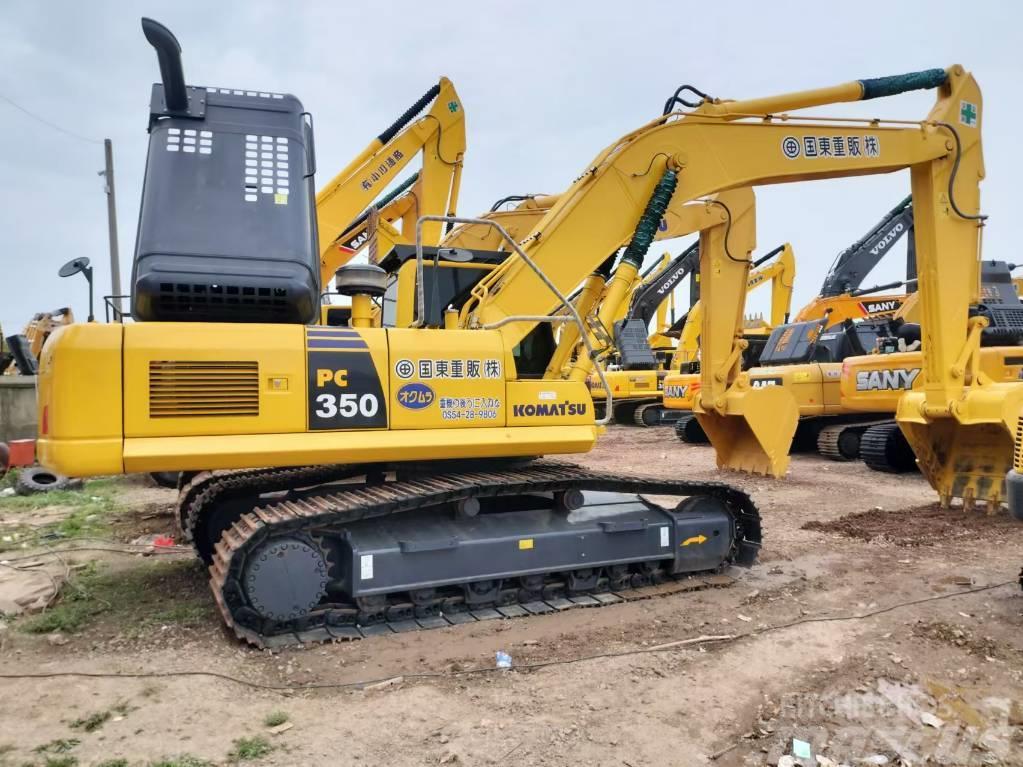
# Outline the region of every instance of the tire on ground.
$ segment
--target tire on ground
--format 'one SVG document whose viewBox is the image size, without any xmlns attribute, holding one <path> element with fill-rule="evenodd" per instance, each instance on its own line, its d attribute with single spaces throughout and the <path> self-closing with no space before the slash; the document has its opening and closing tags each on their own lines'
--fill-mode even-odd
<svg viewBox="0 0 1023 767">
<path fill-rule="evenodd" d="M 15 485 L 16 494 L 25 495 L 67 489 L 70 482 L 68 478 L 50 471 L 42 467 L 31 467 L 20 470 Z"/>
</svg>

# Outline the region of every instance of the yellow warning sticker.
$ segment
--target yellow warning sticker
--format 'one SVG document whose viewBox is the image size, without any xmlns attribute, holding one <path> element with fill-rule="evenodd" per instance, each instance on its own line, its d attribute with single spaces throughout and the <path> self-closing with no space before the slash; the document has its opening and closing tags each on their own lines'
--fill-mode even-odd
<svg viewBox="0 0 1023 767">
<path fill-rule="evenodd" d="M 534 539 L 530 538 L 526 539 L 520 539 L 518 542 L 518 546 L 519 550 L 530 550 L 534 548 Z"/>
<path fill-rule="evenodd" d="M 280 205 L 288 205 L 288 195 L 286 194 L 276 193 L 274 196 L 274 200 L 275 204 Z"/>
<path fill-rule="evenodd" d="M 691 537 L 690 537 L 685 540 L 681 543 L 681 546 L 688 546 L 692 544 L 697 544 L 695 545 L 703 544 L 707 539 L 703 534 Z"/>
</svg>

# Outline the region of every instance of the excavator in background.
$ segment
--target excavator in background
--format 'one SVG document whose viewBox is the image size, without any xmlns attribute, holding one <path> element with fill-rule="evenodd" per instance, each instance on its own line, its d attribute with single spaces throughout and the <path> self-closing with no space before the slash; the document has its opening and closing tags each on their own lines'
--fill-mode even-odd
<svg viewBox="0 0 1023 767">
<path fill-rule="evenodd" d="M 899 399 L 906 390 L 921 390 L 922 355 L 920 349 L 920 325 L 912 321 L 913 307 L 911 298 L 890 321 L 876 327 L 877 339 L 870 354 L 845 358 L 843 362 L 839 384 L 842 411 L 866 413 L 875 418 L 886 417 L 871 424 L 863 433 L 860 443 L 860 457 L 869 468 L 887 473 L 901 473 L 917 470 L 916 457 L 894 419 Z M 985 316 L 991 324 L 982 331 L 979 355 L 979 373 L 990 381 L 1019 382 L 1023 377 L 1023 351 L 1018 334 L 1013 328 L 1013 317 L 1023 314 L 1023 307 L 1011 274 L 1017 265 L 998 261 L 982 261 L 981 266 L 981 305 L 971 306 L 971 316 Z"/>
<path fill-rule="evenodd" d="M 55 329 L 74 323 L 73 311 L 68 307 L 62 307 L 49 312 L 39 312 L 32 317 L 20 334 L 4 337 L 0 330 L 0 375 L 36 375 L 38 367 L 38 360 L 46 340 Z"/>
<path fill-rule="evenodd" d="M 667 356 L 673 352 L 674 339 L 664 334 L 671 331 L 666 322 L 668 305 L 673 302 L 674 290 L 697 267 L 699 259 L 695 244 L 673 258 L 667 253 L 633 281 L 633 285 L 627 293 L 620 295 L 616 305 L 611 304 L 606 294 L 598 300 L 590 324 L 603 346 L 601 360 L 605 366 L 605 377 L 613 393 L 614 403 L 613 421 L 632 424 L 636 407 L 642 403 L 634 398 L 627 399 L 622 389 L 631 382 L 627 371 L 635 365 L 642 365 L 652 372 L 648 379 L 637 380 L 634 388 L 641 390 L 643 399 L 649 402 L 661 387 L 655 370 L 663 368 Z M 606 393 L 597 374 L 589 374 L 587 382 L 597 413 L 602 416 Z M 586 351 L 579 343 L 573 358 Z M 656 320 L 656 325 L 652 331 L 649 323 Z"/>
<path fill-rule="evenodd" d="M 694 444 L 706 443 L 707 439 L 692 411 L 700 386 L 699 335 L 705 305 L 698 299 L 684 320 L 676 353 L 670 363 L 670 371 L 662 378 L 662 406 L 667 422 L 674 422 L 676 435 L 684 441 Z M 747 346 L 743 353 L 742 367 L 746 368 L 755 365 L 772 328 L 788 321 L 794 282 L 796 265 L 793 251 L 790 243 L 784 243 L 752 263 L 747 282 L 746 296 L 760 285 L 772 284 L 770 319 L 768 323 L 748 317 L 744 320 L 741 332 Z M 766 267 L 756 267 L 779 254 L 779 259 Z M 697 272 L 696 283 L 698 287 L 699 277 Z"/>
<path fill-rule="evenodd" d="M 916 272 L 915 244 L 913 238 L 913 213 L 911 196 L 907 196 L 861 238 L 837 255 L 828 271 L 818 295 L 801 309 L 795 318 L 795 322 L 817 320 L 830 313 L 832 325 L 837 325 L 848 319 L 880 319 L 893 317 L 906 301 L 907 294 L 879 294 L 879 291 L 905 286 L 910 288 L 915 284 Z M 908 235 L 905 267 L 906 281 L 862 288 L 864 281 L 901 239 Z"/>
<path fill-rule="evenodd" d="M 712 310 L 704 313 L 701 402 L 705 430 L 717 442 L 731 426 L 729 409 L 712 410 L 721 395 L 727 401 L 740 353 L 741 307 L 754 239 L 753 184 L 891 171 L 913 165 L 918 237 L 923 236 L 920 286 L 927 332 L 961 343 L 944 318 L 969 303 L 967 241 L 977 222 L 937 217 L 951 184 L 954 201 L 971 214 L 977 204 L 979 129 L 957 127 L 961 151 L 947 150 L 950 103 L 980 105 L 979 88 L 956 67 L 762 99 L 702 102 L 691 111 L 663 114 L 601 151 L 522 242 L 507 241 L 510 253 L 471 288 L 469 299 L 432 326 L 422 280 L 413 327 L 371 327 L 370 303 L 383 292 L 387 273 L 374 265 L 350 264 L 341 270 L 342 287 L 352 294 L 352 323 L 338 328 L 307 327 L 299 309 L 319 288 L 291 293 L 289 274 L 317 263 L 312 181 L 294 186 L 286 207 L 265 199 L 251 208 L 224 183 L 244 136 L 222 131 L 223 121 L 288 144 L 293 167 L 307 167 L 313 138 L 297 98 L 284 95 L 270 124 L 260 102 L 206 91 L 201 115 L 191 108 L 182 76 L 155 85 L 149 141 L 159 147 L 173 128 L 212 131 L 224 150 L 207 166 L 187 165 L 211 159 L 178 155 L 147 165 L 136 258 L 149 258 L 153 241 L 162 244 L 161 266 L 171 280 L 185 245 L 203 239 L 203 253 L 252 253 L 251 238 L 265 243 L 282 278 L 281 320 L 254 323 L 259 310 L 239 303 L 227 313 L 196 311 L 185 321 L 146 320 L 126 325 L 72 325 L 53 334 L 44 350 L 40 379 L 40 455 L 45 463 L 82 475 L 161 470 L 197 471 L 178 494 L 190 524 L 216 535 L 210 558 L 211 587 L 225 622 L 244 640 L 269 647 L 554 610 L 565 600 L 615 601 L 617 592 L 755 561 L 761 541 L 760 518 L 749 496 L 726 485 L 684 479 L 658 480 L 608 475 L 534 457 L 588 452 L 600 433 L 585 382 L 597 350 L 567 294 L 619 249 L 614 279 L 631 284 L 669 207 L 700 230 L 702 296 Z M 932 121 L 909 129 L 867 121 L 799 121 L 788 110 L 934 87 L 943 89 Z M 563 306 L 588 350 L 567 375 L 546 373 L 557 351 L 550 326 Z M 802 137 L 843 141 L 843 154 L 805 157 Z M 188 196 L 192 215 L 188 220 L 156 205 L 173 189 Z M 928 376 L 944 370 L 946 346 L 926 344 Z M 82 381 L 88 381 L 90 408 L 71 407 Z M 786 418 L 768 392 L 762 392 L 771 414 Z M 957 293 L 931 277 L 946 270 Z M 426 216 L 416 226 L 453 221 L 445 216 Z M 417 270 L 428 250 L 417 237 Z M 680 88 L 671 103 L 691 103 Z M 961 180 L 949 175 L 954 154 Z"/>
<path fill-rule="evenodd" d="M 748 348 L 743 358 L 743 370 L 749 371 L 754 386 L 792 386 L 802 414 L 792 448 L 799 450 L 814 450 L 834 460 L 851 460 L 858 457 L 860 436 L 872 421 L 859 413 L 843 413 L 838 404 L 838 364 L 846 355 L 860 353 L 864 348 L 858 336 L 849 336 L 850 344 L 843 343 L 845 330 L 851 321 L 869 319 L 880 327 L 906 304 L 907 294 L 876 294 L 894 287 L 915 284 L 915 254 L 911 236 L 906 259 L 907 281 L 862 288 L 862 283 L 899 240 L 914 230 L 911 197 L 907 197 L 890 211 L 861 238 L 838 254 L 825 277 L 818 295 L 800 310 L 794 322 L 786 320 L 777 323 L 751 354 Z M 683 372 L 671 375 L 666 382 L 671 396 L 666 397 L 666 407 L 682 413 L 676 422 L 676 434 L 681 441 L 693 444 L 704 444 L 709 441 L 692 409 L 700 386 L 697 376 Z M 806 336 L 796 358 L 785 353 L 789 339 L 799 332 Z M 861 326 L 857 332 L 864 333 L 868 326 Z"/>
<path fill-rule="evenodd" d="M 626 317 L 615 325 L 614 330 L 618 352 L 617 369 L 608 370 L 604 375 L 612 389 L 615 404 L 614 418 L 617 423 L 644 426 L 673 424 L 684 415 L 683 410 L 667 409 L 662 402 L 665 377 L 697 356 L 699 331 L 702 320 L 702 305 L 699 300 L 699 254 L 698 242 L 682 253 L 642 291 L 633 297 Z M 748 292 L 765 283 L 773 286 L 770 322 L 748 318 L 744 324 L 744 336 L 754 348 L 759 348 L 756 340 L 766 338 L 765 329 L 776 323 L 784 322 L 789 313 L 795 270 L 795 259 L 790 245 L 786 243 L 753 262 L 747 285 Z M 691 281 L 691 309 L 660 336 L 667 338 L 677 338 L 674 348 L 654 348 L 649 340 L 644 344 L 640 335 L 656 312 L 687 275 Z M 587 381 L 595 404 L 606 397 L 600 379 L 592 374 Z M 691 372 L 688 379 L 689 387 L 700 378 L 697 372 Z M 763 266 L 777 256 L 777 260 Z M 690 369 L 699 370 L 694 364 Z"/>
</svg>

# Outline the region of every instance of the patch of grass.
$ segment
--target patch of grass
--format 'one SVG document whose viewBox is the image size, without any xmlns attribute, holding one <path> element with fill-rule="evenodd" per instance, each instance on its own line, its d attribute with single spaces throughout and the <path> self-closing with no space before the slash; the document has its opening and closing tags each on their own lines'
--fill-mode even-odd
<svg viewBox="0 0 1023 767">
<path fill-rule="evenodd" d="M 11 468 L 7 473 L 0 478 L 0 489 L 8 487 L 14 487 L 16 482 L 19 471 L 19 468 Z"/>
<path fill-rule="evenodd" d="M 46 493 L 0 498 L 0 512 L 30 513 L 35 510 L 50 507 L 64 507 L 70 510 L 67 516 L 57 522 L 33 528 L 27 524 L 19 525 L 7 524 L 2 532 L 13 539 L 9 541 L 0 540 L 0 551 L 18 547 L 26 542 L 30 544 L 40 540 L 67 539 L 88 536 L 104 537 L 109 531 L 110 518 L 120 509 L 116 497 L 116 482 L 110 479 L 88 480 L 82 490 L 57 490 Z M 10 477 L 12 472 L 3 478 L 2 484 L 12 486 L 15 480 Z"/>
<path fill-rule="evenodd" d="M 264 725 L 268 727 L 275 727 L 286 723 L 289 719 L 289 715 L 286 711 L 276 710 L 266 715 L 264 719 Z"/>
<path fill-rule="evenodd" d="M 234 740 L 234 747 L 228 755 L 229 759 L 236 762 L 258 759 L 270 754 L 273 750 L 273 746 L 264 736 L 255 736 L 253 737 L 241 738 Z"/>
<path fill-rule="evenodd" d="M 112 712 L 108 710 L 107 711 L 95 712 L 86 717 L 80 718 L 73 721 L 70 724 L 71 729 L 82 730 L 86 732 L 93 732 L 101 728 L 112 716 Z"/>
<path fill-rule="evenodd" d="M 45 754 L 47 753 L 56 754 L 67 753 L 80 744 L 80 740 L 72 738 L 70 739 L 56 739 L 45 744 L 38 746 L 33 750 L 37 753 Z"/>
<path fill-rule="evenodd" d="M 107 710 L 95 712 L 86 717 L 80 718 L 73 721 L 68 725 L 73 729 L 80 730 L 87 732 L 93 732 L 99 729 L 115 715 L 123 717 L 135 709 L 130 706 L 127 702 L 122 701 L 114 705 Z"/>
<path fill-rule="evenodd" d="M 52 757 L 47 757 L 44 763 L 44 767 L 76 767 L 78 764 L 78 758 L 72 755 L 67 754 L 62 756 Z"/>
<path fill-rule="evenodd" d="M 204 626 L 215 620 L 214 610 L 208 598 L 203 574 L 195 562 L 178 560 L 161 562 L 145 561 L 130 569 L 107 572 L 92 566 L 74 574 L 65 586 L 59 601 L 46 612 L 23 619 L 17 625 L 23 632 L 39 634 L 57 631 L 72 634 L 80 632 L 101 616 L 106 617 L 127 635 L 140 635 L 159 625 Z"/>
<path fill-rule="evenodd" d="M 175 757 L 161 759 L 155 762 L 150 762 L 148 767 L 215 767 L 211 762 L 186 754 Z"/>
<path fill-rule="evenodd" d="M 116 759 L 111 759 L 100 762 L 94 767 L 129 767 L 128 759 L 118 758 Z"/>
</svg>

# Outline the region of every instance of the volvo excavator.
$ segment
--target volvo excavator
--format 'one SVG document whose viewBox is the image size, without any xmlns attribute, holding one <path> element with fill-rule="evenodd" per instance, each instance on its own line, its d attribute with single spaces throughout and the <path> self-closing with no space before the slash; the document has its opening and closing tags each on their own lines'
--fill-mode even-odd
<svg viewBox="0 0 1023 767">
<path fill-rule="evenodd" d="M 906 260 L 907 281 L 862 288 L 863 281 L 902 237 L 912 232 L 913 224 L 911 198 L 907 197 L 888 213 L 861 238 L 838 254 L 826 275 L 818 295 L 799 311 L 793 324 L 786 319 L 776 322 L 752 355 L 748 349 L 743 358 L 743 369 L 749 371 L 751 386 L 788 386 L 800 407 L 801 418 L 793 446 L 798 449 L 813 449 L 834 460 L 850 460 L 859 456 L 860 434 L 876 421 L 856 412 L 844 414 L 839 405 L 839 364 L 845 356 L 871 349 L 869 333 L 862 340 L 855 334 L 847 343 L 847 333 L 852 321 L 869 319 L 879 329 L 906 304 L 906 294 L 878 294 L 883 290 L 915 283 L 915 256 L 911 238 Z M 675 429 L 679 440 L 696 445 L 709 441 L 692 409 L 699 389 L 698 376 L 686 371 L 673 374 L 665 381 L 670 390 L 664 406 L 679 412 Z M 795 358 L 790 354 L 789 340 L 802 333 L 803 339 Z M 858 326 L 856 333 L 865 333 L 870 326 Z"/>
<path fill-rule="evenodd" d="M 917 232 L 932 234 L 922 251 L 920 289 L 928 332 L 931 270 L 937 263 L 964 278 L 972 268 L 961 260 L 977 222 L 939 215 L 951 185 L 955 203 L 975 215 L 979 130 L 924 124 L 905 130 L 876 123 L 774 120 L 792 109 L 887 95 L 925 86 L 942 88 L 936 119 L 947 124 L 949 99 L 979 107 L 979 89 L 959 67 L 748 101 L 702 100 L 692 111 L 663 114 L 603 150 L 521 242 L 508 241 L 510 254 L 472 287 L 469 298 L 433 326 L 422 280 L 412 328 L 372 327 L 371 301 L 383 292 L 386 274 L 373 264 L 343 267 L 341 284 L 353 297 L 349 327 L 308 326 L 305 306 L 319 294 L 312 178 L 296 179 L 310 170 L 313 133 L 295 96 L 248 97 L 185 85 L 179 68 L 168 67 L 151 100 L 150 143 L 135 259 L 158 261 L 168 281 L 246 288 L 264 285 L 265 266 L 201 281 L 182 254 L 252 253 L 254 240 L 275 268 L 277 312 L 239 303 L 212 313 L 199 308 L 182 321 L 149 318 L 127 325 L 71 325 L 53 333 L 44 349 L 40 377 L 40 456 L 45 464 L 79 475 L 166 470 L 197 471 L 178 496 L 196 530 L 222 531 L 211 548 L 211 587 L 225 621 L 240 637 L 261 647 L 357 636 L 419 623 L 423 627 L 556 608 L 562 600 L 615 601 L 620 591 L 754 561 L 761 543 L 760 518 L 749 496 L 722 483 L 609 476 L 534 457 L 591 450 L 599 433 L 585 383 L 589 365 L 564 377 L 544 374 L 554 352 L 551 324 L 566 295 L 614 251 L 624 248 L 614 273 L 623 280 L 639 269 L 665 211 L 672 207 L 699 224 L 703 299 L 716 310 L 704 314 L 701 413 L 713 441 L 732 427 L 727 405 L 733 361 L 741 354 L 737 332 L 754 237 L 751 184 L 895 170 L 913 165 Z M 285 204 L 272 199 L 245 200 L 242 168 L 249 133 L 287 146 L 295 179 Z M 212 132 L 213 155 L 172 154 L 162 150 L 172 129 Z M 843 139 L 843 156 L 804 157 L 803 137 Z M 968 280 L 952 279 L 962 292 L 943 296 L 941 318 L 969 300 Z M 427 259 L 421 229 L 451 218 L 427 215 L 417 222 L 416 271 Z M 928 371 L 943 371 L 945 345 L 924 346 Z M 189 218 L 165 203 L 177 194 L 189 198 Z M 573 306 L 570 321 L 587 343 L 586 329 Z M 673 103 L 694 103 L 681 88 Z M 953 156 L 963 181 L 950 174 Z M 136 280 L 135 292 L 153 289 Z"/>
<path fill-rule="evenodd" d="M 627 315 L 613 326 L 620 370 L 610 370 L 604 375 L 612 388 L 615 404 L 614 418 L 617 423 L 651 426 L 675 423 L 684 414 L 680 408 L 668 409 L 663 403 L 665 378 L 684 364 L 696 361 L 700 326 L 702 321 L 702 305 L 699 300 L 699 256 L 698 242 L 678 256 L 642 290 L 631 298 Z M 788 315 L 794 281 L 795 261 L 791 246 L 785 243 L 753 262 L 747 285 L 748 292 L 761 285 L 772 285 L 771 311 L 768 326 L 785 321 Z M 654 314 L 686 276 L 690 277 L 691 309 L 660 336 L 678 339 L 674 348 L 656 350 L 643 334 Z M 743 336 L 755 346 L 759 337 L 766 338 L 762 321 L 746 320 Z M 600 379 L 592 374 L 587 380 L 595 403 L 603 402 L 605 395 Z M 668 394 L 676 398 L 680 395 L 679 386 L 698 389 L 698 372 L 688 374 L 685 384 L 674 383 Z M 690 370 L 698 370 L 698 365 L 691 365 Z"/>
</svg>

